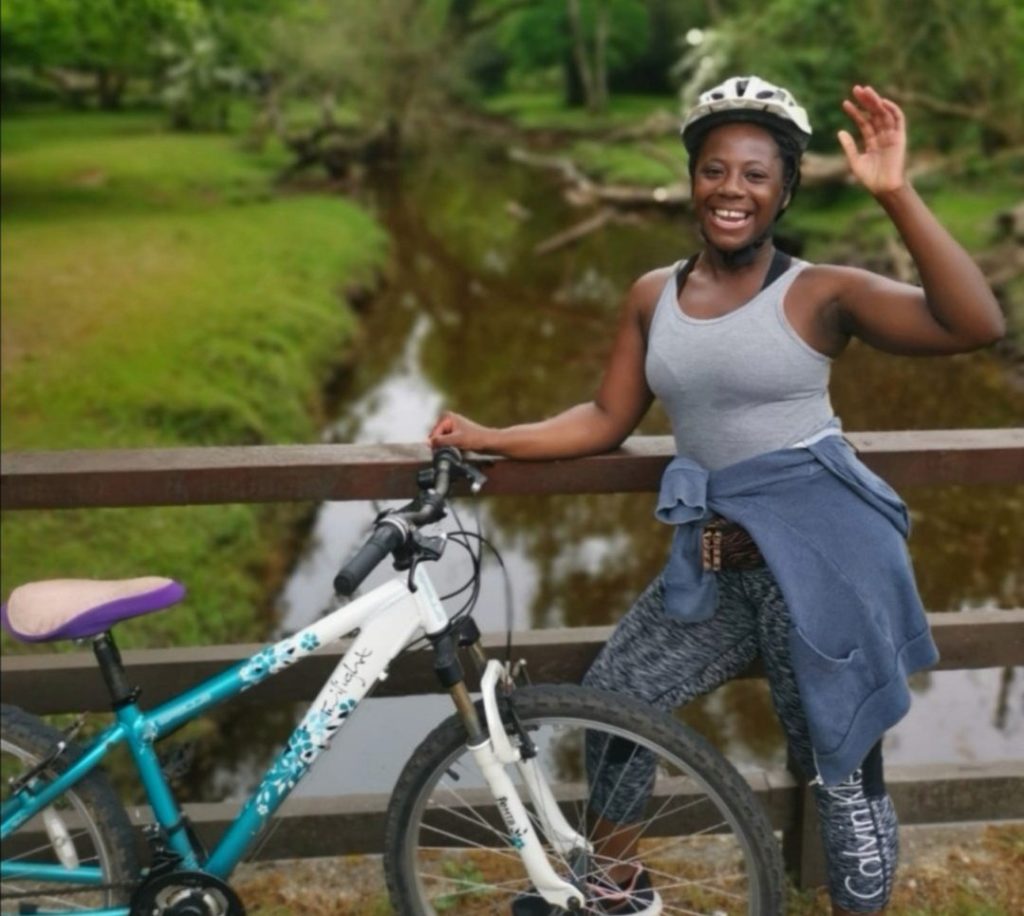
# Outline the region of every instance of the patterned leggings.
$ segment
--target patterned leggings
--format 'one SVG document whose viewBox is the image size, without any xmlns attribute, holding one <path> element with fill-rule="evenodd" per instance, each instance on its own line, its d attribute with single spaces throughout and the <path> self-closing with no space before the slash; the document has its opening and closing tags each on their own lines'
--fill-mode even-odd
<svg viewBox="0 0 1024 916">
<path fill-rule="evenodd" d="M 706 622 L 686 623 L 665 614 L 662 582 L 659 577 L 647 588 L 624 617 L 584 678 L 585 685 L 611 691 L 624 692 L 668 711 L 707 693 L 741 672 L 760 654 L 767 672 L 772 699 L 793 756 L 809 779 L 816 775 L 807 726 L 789 656 L 789 613 L 773 575 L 765 568 L 750 571 L 724 570 L 719 573 L 719 604 L 716 614 Z M 814 786 L 833 902 L 852 912 L 871 912 L 885 907 L 891 893 L 898 854 L 897 822 L 892 802 L 884 788 L 880 742 L 857 769 L 839 787 Z M 593 808 L 611 820 L 625 824 L 639 819 L 652 781 L 653 760 L 588 742 L 588 764 L 591 774 Z M 626 770 L 607 765 L 611 756 L 629 760 Z"/>
</svg>

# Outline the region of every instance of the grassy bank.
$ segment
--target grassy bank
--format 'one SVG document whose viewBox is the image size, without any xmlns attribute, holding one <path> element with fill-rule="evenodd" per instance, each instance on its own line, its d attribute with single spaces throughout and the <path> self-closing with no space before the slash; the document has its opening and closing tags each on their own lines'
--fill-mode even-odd
<svg viewBox="0 0 1024 916">
<path fill-rule="evenodd" d="M 322 383 L 341 353 L 354 321 L 340 293 L 350 283 L 368 281 L 386 253 L 386 237 L 369 215 L 339 197 L 276 194 L 271 188 L 280 153 L 246 154 L 233 137 L 165 134 L 159 115 L 31 114 L 4 120 L 2 154 L 3 235 L 2 438 L 3 450 L 271 443 L 315 441 Z M 135 621 L 122 628 L 125 645 L 218 641 L 259 637 L 266 624 L 260 602 L 276 551 L 295 519 L 296 507 L 217 506 L 192 508 L 6 513 L 3 522 L 2 592 L 27 579 L 56 576 L 115 577 L 151 573 L 180 577 L 189 585 L 193 598 L 172 613 Z"/>
</svg>

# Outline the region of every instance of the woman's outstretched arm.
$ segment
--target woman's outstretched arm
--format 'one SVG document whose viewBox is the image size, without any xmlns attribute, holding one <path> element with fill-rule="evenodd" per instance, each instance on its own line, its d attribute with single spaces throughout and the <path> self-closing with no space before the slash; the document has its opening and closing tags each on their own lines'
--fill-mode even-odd
<svg viewBox="0 0 1024 916">
<path fill-rule="evenodd" d="M 428 435 L 431 446 L 453 445 L 459 448 L 528 460 L 582 457 L 615 449 L 633 431 L 651 404 L 653 396 L 647 385 L 644 369 L 646 346 L 645 316 L 668 276 L 668 270 L 650 272 L 635 283 L 627 300 L 601 384 L 593 400 L 570 408 L 546 420 L 502 428 L 484 426 L 455 413 L 445 412 Z"/>
</svg>

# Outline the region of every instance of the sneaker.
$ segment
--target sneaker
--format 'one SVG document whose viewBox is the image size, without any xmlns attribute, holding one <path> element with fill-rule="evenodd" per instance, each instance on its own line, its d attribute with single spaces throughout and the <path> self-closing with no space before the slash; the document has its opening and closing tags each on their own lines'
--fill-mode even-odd
<svg viewBox="0 0 1024 916">
<path fill-rule="evenodd" d="M 613 916 L 656 916 L 662 912 L 662 902 L 660 897 L 652 887 L 648 873 L 642 865 L 636 864 L 634 873 L 627 882 L 621 884 L 603 876 L 592 876 L 587 882 L 587 904 L 593 912 Z"/>
<path fill-rule="evenodd" d="M 651 885 L 648 873 L 641 865 L 637 865 L 634 873 L 624 885 L 603 876 L 591 875 L 586 882 L 586 902 L 584 912 L 612 916 L 656 916 L 662 912 L 662 900 Z M 528 892 L 515 898 L 512 904 L 512 916 L 553 916 L 564 911 L 548 903 L 535 892 Z"/>
</svg>

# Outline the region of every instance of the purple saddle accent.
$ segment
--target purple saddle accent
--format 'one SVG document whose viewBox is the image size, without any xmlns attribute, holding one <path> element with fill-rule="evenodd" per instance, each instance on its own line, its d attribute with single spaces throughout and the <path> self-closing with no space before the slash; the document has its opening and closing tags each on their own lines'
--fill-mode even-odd
<svg viewBox="0 0 1024 916">
<path fill-rule="evenodd" d="M 173 605 L 184 597 L 186 588 L 172 579 L 151 576 L 125 580 L 50 580 L 31 583 L 15 588 L 7 602 L 0 607 L 0 624 L 18 640 L 31 643 L 90 637 L 109 629 L 119 621 L 151 613 Z"/>
</svg>

